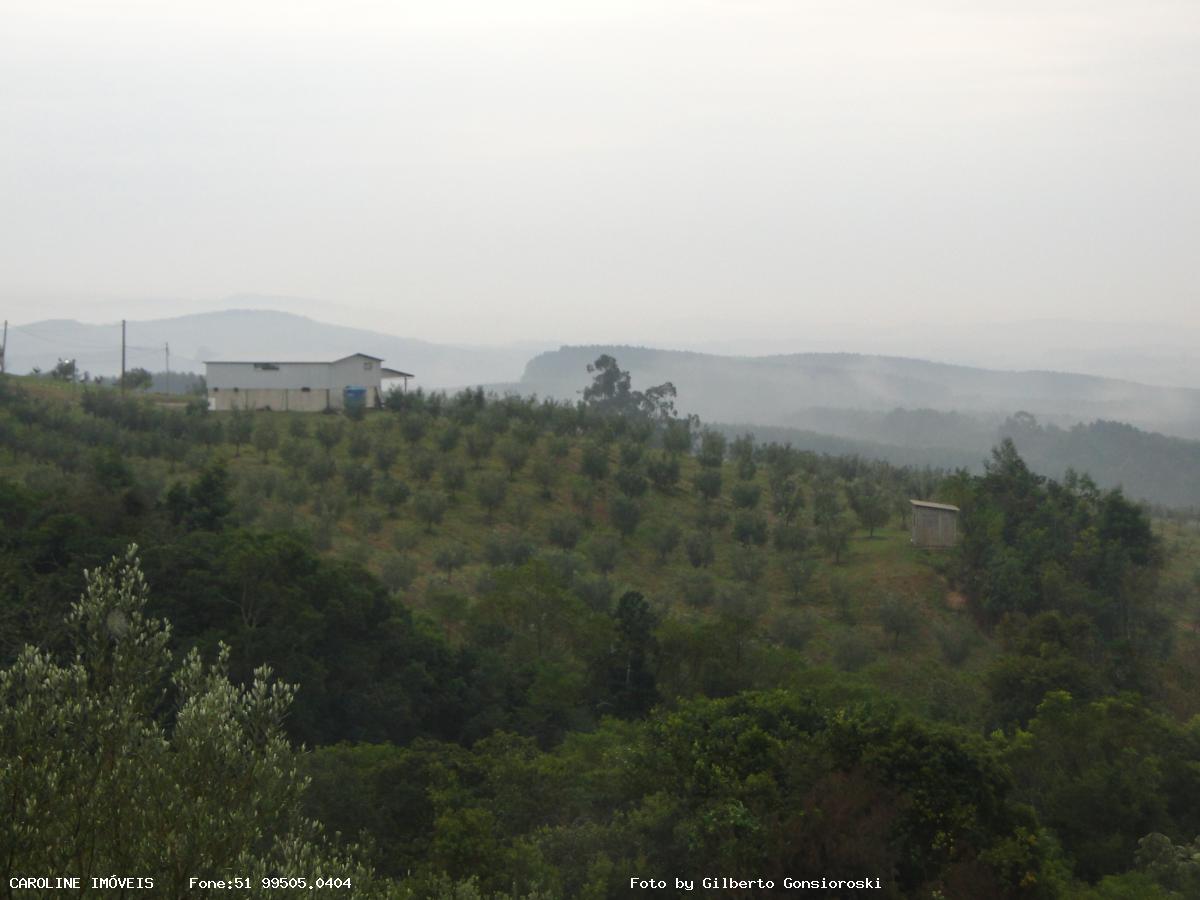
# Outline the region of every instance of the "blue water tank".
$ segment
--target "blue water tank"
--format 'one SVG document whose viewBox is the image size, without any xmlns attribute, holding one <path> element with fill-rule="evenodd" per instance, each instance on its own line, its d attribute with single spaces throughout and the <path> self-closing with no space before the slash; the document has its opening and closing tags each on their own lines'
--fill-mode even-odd
<svg viewBox="0 0 1200 900">
<path fill-rule="evenodd" d="M 367 389 L 363 386 L 356 386 L 353 385 L 345 387 L 343 392 L 344 406 L 347 408 L 355 407 L 366 408 Z"/>
</svg>

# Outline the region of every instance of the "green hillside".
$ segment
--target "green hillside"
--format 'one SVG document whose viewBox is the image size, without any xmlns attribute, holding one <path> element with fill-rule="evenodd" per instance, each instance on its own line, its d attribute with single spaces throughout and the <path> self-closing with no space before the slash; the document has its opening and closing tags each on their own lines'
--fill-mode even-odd
<svg viewBox="0 0 1200 900">
<path fill-rule="evenodd" d="M 577 373 L 600 354 L 616 356 L 636 374 L 638 387 L 670 380 L 678 388 L 680 409 L 709 421 L 746 421 L 905 444 L 903 423 L 887 422 L 886 415 L 894 409 L 907 410 L 918 423 L 945 436 L 968 437 L 980 426 L 964 417 L 1001 418 L 1023 410 L 1056 424 L 1108 420 L 1127 422 L 1144 429 L 1192 439 L 1200 438 L 1200 390 L 1157 386 L 1068 372 L 994 370 L 908 358 L 847 353 L 803 353 L 755 357 L 740 357 L 643 347 L 601 346 L 568 346 L 536 356 L 528 362 L 520 383 L 523 392 L 572 398 L 580 388 Z M 940 422 L 926 415 L 929 410 L 946 414 Z"/>
<path fill-rule="evenodd" d="M 224 643 L 233 684 L 251 684 L 260 664 L 299 688 L 274 743 L 311 748 L 294 759 L 313 785 L 256 811 L 267 834 L 294 835 L 304 814 L 327 825 L 304 846 L 359 873 L 373 867 L 375 888 L 395 896 L 626 896 L 630 876 L 881 877 L 886 897 L 1185 896 L 1200 875 L 1175 859 L 1200 829 L 1200 734 L 1195 727 L 1200 536 L 1191 520 L 1153 524 L 1141 508 L 1077 475 L 1053 483 L 1029 471 L 1010 443 L 998 448 L 983 476 L 890 465 L 728 436 L 674 415 L 669 392 L 633 391 L 615 366 L 599 369 L 581 404 L 462 394 L 391 394 L 386 409 L 350 415 L 208 413 L 204 406 L 30 379 L 0 380 L 0 665 L 23 672 L 25 643 L 68 658 L 81 646 L 69 609 L 85 588 L 101 610 L 108 594 L 83 578 L 134 543 L 149 588 L 145 611 L 172 624 L 168 647 L 214 659 Z M 910 497 L 960 504 L 964 541 L 953 551 L 923 551 L 910 545 L 905 515 Z M 19 677 L 0 684 L 0 710 L 19 724 Z M 25 730 L 0 728 L 0 756 L 15 759 Z M 0 850 L 20 855 L 31 840 L 0 825 Z M 146 714 L 176 736 L 174 716 L 149 703 Z M 0 788 L 15 799 L 29 785 L 4 774 Z M 280 861 L 265 844 L 254 864 Z"/>
</svg>

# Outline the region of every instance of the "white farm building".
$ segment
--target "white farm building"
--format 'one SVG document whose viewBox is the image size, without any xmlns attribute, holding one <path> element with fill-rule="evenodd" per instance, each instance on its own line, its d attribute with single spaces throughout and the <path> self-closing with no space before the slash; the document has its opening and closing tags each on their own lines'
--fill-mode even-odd
<svg viewBox="0 0 1200 900">
<path fill-rule="evenodd" d="M 382 405 L 382 382 L 386 379 L 403 379 L 406 387 L 411 374 L 384 367 L 380 358 L 360 353 L 356 353 L 330 362 L 248 361 L 205 361 L 208 402 L 210 410 L 260 409 L 320 412 L 329 409 L 343 409 L 348 404 L 360 403 L 369 408 Z"/>
</svg>

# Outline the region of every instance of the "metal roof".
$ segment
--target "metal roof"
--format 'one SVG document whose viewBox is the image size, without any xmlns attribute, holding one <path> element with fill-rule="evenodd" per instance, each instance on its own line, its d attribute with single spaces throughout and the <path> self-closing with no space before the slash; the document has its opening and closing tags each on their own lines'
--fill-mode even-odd
<svg viewBox="0 0 1200 900">
<path fill-rule="evenodd" d="M 332 360 L 266 360 L 262 359 L 248 360 L 203 360 L 204 364 L 236 364 L 240 365 L 253 364 L 292 365 L 330 365 L 356 357 L 361 357 L 382 363 L 382 358 L 363 353 L 354 353 Z"/>
<path fill-rule="evenodd" d="M 910 500 L 910 504 L 915 507 L 935 509 L 948 511 L 959 512 L 959 507 L 951 505 L 927 501 L 914 500 Z"/>
<path fill-rule="evenodd" d="M 383 377 L 392 378 L 411 378 L 416 376 L 413 374 L 385 367 L 380 370 Z"/>
</svg>

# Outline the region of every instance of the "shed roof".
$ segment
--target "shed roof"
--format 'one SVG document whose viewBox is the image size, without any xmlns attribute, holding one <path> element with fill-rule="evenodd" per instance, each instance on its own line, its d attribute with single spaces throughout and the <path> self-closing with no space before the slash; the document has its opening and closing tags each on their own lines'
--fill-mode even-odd
<svg viewBox="0 0 1200 900">
<path fill-rule="evenodd" d="M 330 365 L 356 357 L 361 357 L 379 362 L 383 362 L 382 358 L 363 353 L 354 353 L 332 360 L 272 360 L 268 359 L 242 360 L 204 360 L 205 365 L 216 364 L 230 364 L 245 365 L 249 364 L 294 365 Z"/>
<path fill-rule="evenodd" d="M 411 373 L 409 373 L 398 370 L 385 367 L 381 369 L 382 376 L 386 378 L 411 378 L 416 376 Z"/>
<path fill-rule="evenodd" d="M 938 503 L 929 501 L 914 500 L 910 500 L 910 504 L 915 507 L 943 510 L 945 511 L 960 512 L 959 507 L 951 505 Z"/>
</svg>

